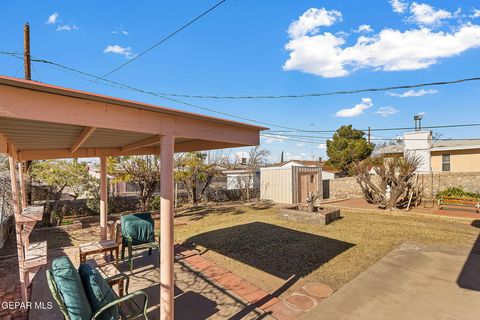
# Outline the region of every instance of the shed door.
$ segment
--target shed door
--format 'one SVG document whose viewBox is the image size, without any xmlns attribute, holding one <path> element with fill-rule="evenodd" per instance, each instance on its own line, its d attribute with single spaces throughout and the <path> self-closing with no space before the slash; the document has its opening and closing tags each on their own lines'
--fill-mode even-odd
<svg viewBox="0 0 480 320">
<path fill-rule="evenodd" d="M 301 203 L 305 203 L 309 192 L 313 192 L 314 193 L 318 192 L 318 174 L 316 173 L 300 172 L 298 174 L 299 178 L 298 185 L 298 201 Z"/>
</svg>

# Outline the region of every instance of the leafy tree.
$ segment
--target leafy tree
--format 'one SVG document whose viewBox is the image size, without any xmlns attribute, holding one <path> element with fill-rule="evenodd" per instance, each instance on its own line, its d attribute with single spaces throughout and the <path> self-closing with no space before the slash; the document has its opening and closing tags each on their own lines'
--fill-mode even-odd
<svg viewBox="0 0 480 320">
<path fill-rule="evenodd" d="M 189 199 L 192 205 L 197 205 L 199 201 L 203 198 L 208 187 L 210 185 L 217 173 L 216 167 L 217 165 L 217 161 L 206 162 L 206 154 L 199 152 L 189 152 L 176 155 L 175 162 L 175 177 L 176 181 L 181 182 L 186 190 Z"/>
<path fill-rule="evenodd" d="M 146 156 L 126 156 L 111 158 L 108 163 L 108 170 L 115 175 L 117 181 L 126 181 L 135 183 L 139 190 L 139 199 L 142 210 L 148 211 L 150 207 L 150 202 L 156 189 L 159 187 L 160 181 L 160 160 L 159 156 L 153 155 L 148 155 Z"/>
<path fill-rule="evenodd" d="M 33 179 L 46 185 L 51 188 L 47 195 L 46 217 L 51 225 L 55 224 L 60 225 L 65 214 L 68 208 L 68 202 L 66 202 L 61 211 L 58 209 L 62 194 L 67 187 L 75 200 L 83 192 L 85 183 L 89 178 L 88 172 L 86 168 L 86 163 L 80 162 L 76 159 L 72 160 L 55 160 L 37 161 L 33 162 L 30 169 L 30 173 Z"/>
<path fill-rule="evenodd" d="M 360 161 L 365 159 L 370 156 L 374 148 L 374 144 L 368 143 L 364 137 L 365 133 L 360 130 L 353 129 L 351 125 L 343 126 L 336 130 L 331 140 L 327 140 L 327 154 L 329 159 L 326 163 L 336 168 L 345 172 L 348 172 L 349 165 L 356 161 Z"/>
</svg>

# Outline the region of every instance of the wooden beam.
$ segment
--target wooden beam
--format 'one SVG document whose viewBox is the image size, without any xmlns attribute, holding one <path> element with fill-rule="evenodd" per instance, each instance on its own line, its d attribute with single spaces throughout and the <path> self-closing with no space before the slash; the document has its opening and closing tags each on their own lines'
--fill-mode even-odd
<svg viewBox="0 0 480 320">
<path fill-rule="evenodd" d="M 133 143 L 122 147 L 121 150 L 122 152 L 129 151 L 137 149 L 144 147 L 151 146 L 157 144 L 159 144 L 160 138 L 160 136 L 158 135 L 153 137 L 152 137 Z"/>
<path fill-rule="evenodd" d="M 147 155 L 158 154 L 160 150 L 159 146 L 148 146 L 126 151 L 122 151 L 122 148 L 118 147 L 104 148 L 80 148 L 75 153 L 71 153 L 69 149 L 41 149 L 19 150 L 18 153 L 18 160 L 22 161 L 37 160 L 41 160 L 69 158 L 84 158 L 106 156 L 119 156 L 142 155 Z M 179 152 L 200 151 L 218 149 L 240 147 L 245 146 L 242 144 L 236 144 L 234 143 L 228 144 L 221 142 L 199 140 L 191 141 L 179 143 L 175 145 L 175 152 Z"/>
<path fill-rule="evenodd" d="M 88 139 L 95 131 L 96 129 L 96 127 L 85 127 L 84 129 L 71 148 L 70 151 L 72 153 L 76 152 Z"/>
<path fill-rule="evenodd" d="M 1 132 L 0 134 L 0 153 L 4 153 L 4 154 L 8 153 L 7 140 L 7 139 Z"/>
<path fill-rule="evenodd" d="M 16 161 L 18 161 L 18 151 L 13 142 L 7 140 L 7 152 L 10 156 L 11 157 Z"/>
</svg>

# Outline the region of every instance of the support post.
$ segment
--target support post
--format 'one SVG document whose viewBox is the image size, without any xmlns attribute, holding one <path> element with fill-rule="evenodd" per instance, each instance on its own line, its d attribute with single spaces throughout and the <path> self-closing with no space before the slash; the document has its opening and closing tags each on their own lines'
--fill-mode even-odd
<svg viewBox="0 0 480 320">
<path fill-rule="evenodd" d="M 171 135 L 160 136 L 161 181 L 160 191 L 161 199 L 161 217 L 160 221 L 161 225 L 160 240 L 160 320 L 174 320 L 174 274 L 173 270 L 174 264 L 174 238 L 173 227 L 174 213 L 173 206 L 174 188 L 173 184 L 174 178 L 173 164 L 174 158 L 174 137 Z"/>
<path fill-rule="evenodd" d="M 15 161 L 10 155 L 9 160 L 9 164 L 11 185 L 13 208 L 14 208 L 15 224 L 16 235 L 17 245 L 17 251 L 19 266 L 19 274 L 21 291 L 22 299 L 26 303 L 28 300 L 27 282 L 26 275 L 28 273 L 23 266 L 25 259 L 25 254 L 23 246 L 21 237 L 22 227 L 20 223 L 17 223 L 21 214 L 21 210 L 19 202 L 17 180 Z"/>
<path fill-rule="evenodd" d="M 26 184 L 25 174 L 24 169 L 23 163 L 19 161 L 18 166 L 19 176 L 20 180 L 21 200 L 21 208 L 24 209 L 26 208 L 27 204 Z"/>
<path fill-rule="evenodd" d="M 101 240 L 107 240 L 107 223 L 108 205 L 107 182 L 107 165 L 106 156 L 101 156 L 100 159 L 100 222 L 101 236 Z"/>
</svg>

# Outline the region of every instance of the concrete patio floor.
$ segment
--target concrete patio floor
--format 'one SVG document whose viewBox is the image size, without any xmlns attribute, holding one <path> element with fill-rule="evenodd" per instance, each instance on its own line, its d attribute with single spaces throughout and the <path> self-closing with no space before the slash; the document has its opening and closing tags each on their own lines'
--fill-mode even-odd
<svg viewBox="0 0 480 320">
<path fill-rule="evenodd" d="M 195 320 L 212 319 L 274 319 L 259 309 L 248 307 L 249 303 L 213 283 L 199 273 L 195 272 L 186 264 L 179 260 L 175 265 L 175 319 Z M 127 262 L 121 262 L 119 269 L 130 276 L 129 293 L 140 289 L 145 291 L 149 297 L 148 312 L 149 319 L 159 319 L 159 255 L 158 250 L 154 250 L 151 256 L 147 255 L 147 251 L 134 252 L 135 258 L 133 259 L 134 267 L 133 271 L 128 271 Z M 53 302 L 54 308 L 50 310 L 32 309 L 29 313 L 29 320 L 38 320 L 47 319 L 52 320 L 63 319 L 61 313 L 51 295 L 46 282 L 45 270 L 41 270 L 36 276 L 32 285 L 31 301 Z M 78 266 L 78 250 L 70 249 L 65 252 L 59 251 L 49 256 L 49 263 L 57 256 L 67 254 L 74 264 Z"/>
<path fill-rule="evenodd" d="M 411 243 L 405 243 L 384 257 L 356 278 L 342 287 L 335 293 L 300 319 L 306 320 L 328 319 L 343 320 L 410 319 L 435 320 L 443 319 L 456 320 L 480 319 L 480 236 L 471 250 L 467 249 L 457 249 L 418 245 Z"/>
</svg>

